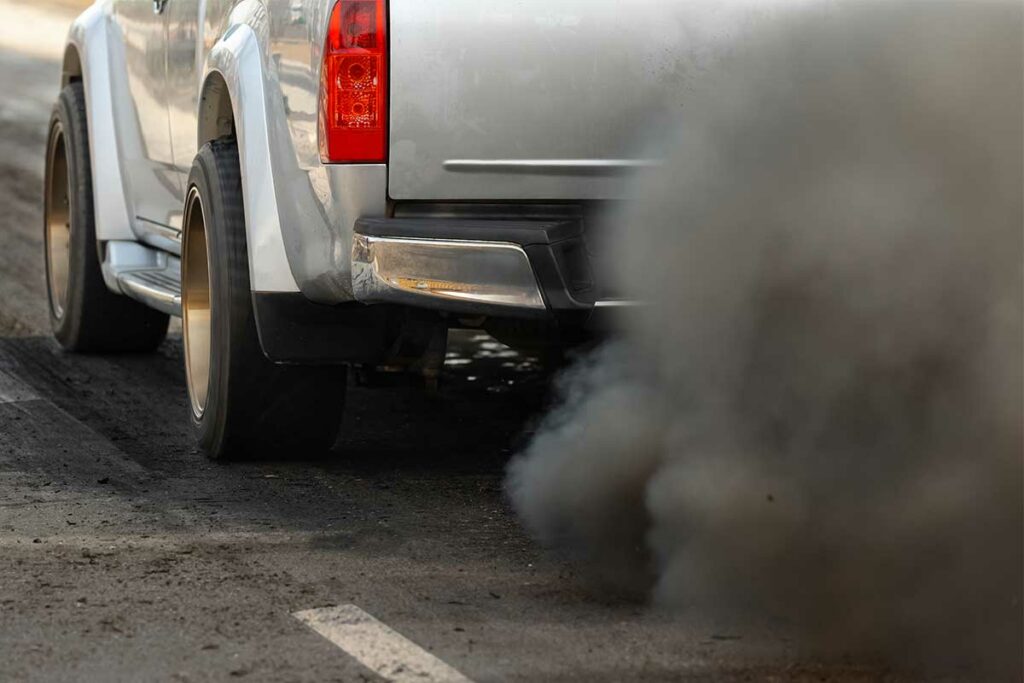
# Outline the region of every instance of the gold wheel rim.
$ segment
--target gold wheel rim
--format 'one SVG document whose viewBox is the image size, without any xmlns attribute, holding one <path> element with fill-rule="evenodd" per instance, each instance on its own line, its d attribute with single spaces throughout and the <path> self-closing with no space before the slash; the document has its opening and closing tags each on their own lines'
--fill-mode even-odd
<svg viewBox="0 0 1024 683">
<path fill-rule="evenodd" d="M 183 331 L 188 391 L 194 416 L 198 419 L 202 417 L 206 408 L 210 379 L 211 330 L 211 306 L 207 238 L 202 200 L 196 187 L 191 187 L 187 196 L 184 220 L 184 235 L 182 253 L 182 299 Z"/>
<path fill-rule="evenodd" d="M 69 282 L 71 225 L 70 188 L 65 138 L 61 123 L 55 122 L 51 130 L 47 154 L 47 166 L 44 202 L 44 212 L 47 278 L 50 305 L 54 317 L 59 320 L 63 319 L 67 303 Z"/>
</svg>

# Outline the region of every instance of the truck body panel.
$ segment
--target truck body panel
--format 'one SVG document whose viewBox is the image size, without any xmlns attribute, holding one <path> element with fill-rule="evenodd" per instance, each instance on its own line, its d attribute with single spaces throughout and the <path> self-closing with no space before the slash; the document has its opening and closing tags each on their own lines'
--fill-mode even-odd
<svg viewBox="0 0 1024 683">
<path fill-rule="evenodd" d="M 739 3 L 684 0 L 560 0 L 524 0 L 494 4 L 470 0 L 391 0 L 391 137 L 389 191 L 393 199 L 436 200 L 617 200 L 624 195 L 630 170 L 657 161 L 657 150 L 647 149 L 684 110 L 688 84 L 717 52 L 716 44 L 736 29 L 732 20 Z"/>
<path fill-rule="evenodd" d="M 592 214 L 595 205 L 625 197 L 633 171 L 658 164 L 658 150 L 649 144 L 683 122 L 691 83 L 753 19 L 786 3 L 782 0 L 634 0 L 626 6 L 613 0 L 522 0 L 498 5 L 470 0 L 392 0 L 388 3 L 389 89 L 389 149 L 385 164 L 325 164 L 320 161 L 318 121 L 324 41 L 334 0 L 99 0 L 89 12 L 92 35 L 104 35 L 109 88 L 99 76 L 84 79 L 88 94 L 95 80 L 97 97 L 110 99 L 121 183 L 104 185 L 103 207 L 120 198 L 136 241 L 165 252 L 179 255 L 183 196 L 193 158 L 203 143 L 227 134 L 238 139 L 249 242 L 251 283 L 258 292 L 300 292 L 313 303 L 333 304 L 353 301 L 353 255 L 358 220 L 411 215 L 450 220 L 498 218 L 547 219 L 556 205 L 578 207 L 580 216 Z M 124 242 L 124 229 L 109 234 Z"/>
</svg>

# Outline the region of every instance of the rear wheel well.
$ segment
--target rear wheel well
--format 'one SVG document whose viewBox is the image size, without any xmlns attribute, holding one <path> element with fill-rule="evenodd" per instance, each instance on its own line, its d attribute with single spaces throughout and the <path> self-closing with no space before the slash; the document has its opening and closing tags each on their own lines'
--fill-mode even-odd
<svg viewBox="0 0 1024 683">
<path fill-rule="evenodd" d="M 215 72 L 209 75 L 203 86 L 200 98 L 199 107 L 197 149 L 201 149 L 206 143 L 223 138 L 235 138 L 235 126 L 232 103 L 227 85 L 222 75 Z"/>
<path fill-rule="evenodd" d="M 81 61 L 78 51 L 72 44 L 66 48 L 63 60 L 61 86 L 62 89 L 70 83 L 83 80 L 83 75 Z"/>
</svg>

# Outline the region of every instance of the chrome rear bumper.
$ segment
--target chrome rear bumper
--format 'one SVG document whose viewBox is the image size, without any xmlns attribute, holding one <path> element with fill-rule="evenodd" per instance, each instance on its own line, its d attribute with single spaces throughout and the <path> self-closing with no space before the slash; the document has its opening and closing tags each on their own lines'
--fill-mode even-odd
<svg viewBox="0 0 1024 683">
<path fill-rule="evenodd" d="M 356 299 L 366 304 L 402 304 L 462 314 L 536 318 L 588 315 L 595 305 L 594 284 L 579 221 L 509 221 L 407 218 L 403 219 L 362 219 L 356 223 L 352 257 L 353 291 Z"/>
<path fill-rule="evenodd" d="M 506 243 L 374 237 L 356 234 L 353 261 L 353 285 L 356 298 L 365 303 L 400 303 L 444 307 L 450 304 L 476 305 L 544 311 L 546 307 L 526 254 L 520 246 Z"/>
</svg>

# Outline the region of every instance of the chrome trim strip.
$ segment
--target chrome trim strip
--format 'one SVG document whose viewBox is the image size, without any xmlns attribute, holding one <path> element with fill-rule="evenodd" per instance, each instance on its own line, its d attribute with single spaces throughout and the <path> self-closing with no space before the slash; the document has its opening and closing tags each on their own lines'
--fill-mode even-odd
<svg viewBox="0 0 1024 683">
<path fill-rule="evenodd" d="M 641 302 L 633 300 L 619 299 L 612 299 L 608 300 L 600 300 L 595 303 L 595 308 L 622 308 L 635 307 L 641 305 Z"/>
<path fill-rule="evenodd" d="M 538 173 L 577 174 L 618 174 L 640 169 L 659 167 L 664 163 L 657 160 L 631 159 L 496 159 L 492 160 L 472 159 L 445 160 L 443 167 L 446 171 L 453 172 Z"/>
<path fill-rule="evenodd" d="M 173 227 L 136 215 L 135 231 L 140 241 L 158 249 L 180 256 L 181 246 L 181 232 Z"/>
</svg>

